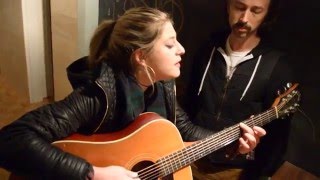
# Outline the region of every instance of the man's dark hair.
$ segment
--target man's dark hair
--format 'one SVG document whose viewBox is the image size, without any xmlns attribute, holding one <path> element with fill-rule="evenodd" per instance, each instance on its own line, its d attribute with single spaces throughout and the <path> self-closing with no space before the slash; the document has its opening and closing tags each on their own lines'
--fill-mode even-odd
<svg viewBox="0 0 320 180">
<path fill-rule="evenodd" d="M 268 35 L 272 29 L 272 27 L 276 20 L 279 14 L 280 8 L 280 1 L 282 0 L 270 0 L 269 9 L 268 7 L 268 12 L 263 22 L 258 29 L 258 36 L 263 37 Z M 230 0 L 226 0 L 225 3 L 226 11 L 228 7 L 228 4 Z M 229 27 L 228 22 L 228 16 L 229 16 L 227 12 L 225 14 L 227 22 L 228 27 Z"/>
<path fill-rule="evenodd" d="M 280 0 L 270 0 L 270 2 L 268 12 L 264 20 L 258 29 L 258 35 L 261 37 L 268 35 L 272 29 L 272 27 L 276 20 L 279 14 L 280 6 Z"/>
</svg>

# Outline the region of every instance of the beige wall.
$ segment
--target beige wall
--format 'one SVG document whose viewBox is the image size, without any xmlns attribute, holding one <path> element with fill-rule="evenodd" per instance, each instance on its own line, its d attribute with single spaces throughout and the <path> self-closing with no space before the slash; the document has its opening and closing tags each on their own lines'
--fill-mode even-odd
<svg viewBox="0 0 320 180">
<path fill-rule="evenodd" d="M 54 86 L 54 92 L 55 100 L 59 100 L 64 98 L 70 93 L 72 89 L 70 84 L 67 79 L 66 70 L 67 66 L 75 60 L 83 56 L 88 55 L 89 42 L 94 31 L 98 24 L 98 8 L 99 0 L 67 0 L 69 1 L 61 0 L 55 0 L 51 2 L 51 11 L 52 45 L 53 66 Z"/>
<path fill-rule="evenodd" d="M 73 61 L 77 58 L 78 50 L 77 42 L 78 38 L 77 23 L 78 20 L 77 15 L 77 0 L 67 0 L 69 1 L 61 0 L 55 0 L 51 2 L 51 13 L 52 43 L 53 65 L 54 87 L 54 99 L 59 100 L 65 97 L 71 90 L 70 84 L 67 79 L 66 71 L 66 67 Z"/>
<path fill-rule="evenodd" d="M 27 73 L 26 58 L 25 53 L 24 38 L 22 18 L 21 0 L 9 0 L 11 1 L 4 0 L 0 0 L 0 20 L 1 24 L 0 29 L 0 73 L 2 77 L 4 77 L 11 87 L 15 89 L 19 96 L 24 97 L 28 100 L 29 96 Z"/>
</svg>

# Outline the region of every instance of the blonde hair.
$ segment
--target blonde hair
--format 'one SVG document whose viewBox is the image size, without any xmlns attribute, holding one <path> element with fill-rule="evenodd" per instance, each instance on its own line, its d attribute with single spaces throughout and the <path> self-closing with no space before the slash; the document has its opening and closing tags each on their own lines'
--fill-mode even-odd
<svg viewBox="0 0 320 180">
<path fill-rule="evenodd" d="M 152 49 L 155 41 L 161 33 L 164 25 L 168 21 L 172 23 L 172 20 L 168 14 L 157 9 L 146 7 L 140 7 L 127 10 L 124 14 L 115 21 L 109 20 L 101 23 L 96 30 L 91 40 L 89 56 L 89 63 L 90 67 L 93 67 L 100 63 L 103 59 L 108 62 L 115 68 L 121 69 L 128 73 L 134 73 L 135 68 L 132 62 L 132 54 L 135 50 L 140 49 L 147 53 L 149 53 Z"/>
</svg>

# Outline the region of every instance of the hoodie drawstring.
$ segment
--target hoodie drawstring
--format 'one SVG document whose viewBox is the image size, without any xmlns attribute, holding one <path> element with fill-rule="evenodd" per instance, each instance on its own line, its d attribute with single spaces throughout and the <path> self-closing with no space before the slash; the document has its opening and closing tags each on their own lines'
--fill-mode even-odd
<svg viewBox="0 0 320 180">
<path fill-rule="evenodd" d="M 204 73 L 202 77 L 201 83 L 198 91 L 198 95 L 199 95 L 202 89 L 204 81 L 205 78 L 211 63 L 213 55 L 215 51 L 215 47 L 213 47 L 210 57 L 209 61 L 207 65 Z"/>
<path fill-rule="evenodd" d="M 258 67 L 260 63 L 260 61 L 262 57 L 262 55 L 260 55 L 258 60 L 255 66 L 255 68 L 247 85 L 240 99 L 241 102 L 244 96 L 245 96 L 247 91 L 249 88 L 256 73 Z"/>
</svg>

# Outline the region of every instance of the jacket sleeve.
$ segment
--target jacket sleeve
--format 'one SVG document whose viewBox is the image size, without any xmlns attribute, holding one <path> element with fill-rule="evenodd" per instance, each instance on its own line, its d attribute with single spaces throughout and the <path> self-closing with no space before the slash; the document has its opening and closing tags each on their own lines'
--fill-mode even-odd
<svg viewBox="0 0 320 180">
<path fill-rule="evenodd" d="M 183 109 L 176 103 L 176 125 L 184 141 L 195 141 L 200 140 L 207 137 L 208 136 L 214 134 L 215 132 L 201 127 L 194 124 L 189 118 L 189 117 Z"/>
<path fill-rule="evenodd" d="M 24 115 L 12 123 L 4 127 L 0 131 L 0 166 L 10 171 L 15 174 L 25 176 L 25 175 L 39 177 L 42 179 L 88 179 L 87 176 L 93 174 L 93 169 L 91 165 L 83 159 L 62 151 L 58 148 L 51 145 L 51 142 L 61 139 L 77 131 L 80 127 L 85 125 L 97 115 L 99 110 L 99 102 L 97 97 L 89 95 L 84 88 L 75 90 L 63 100 L 47 105 L 43 106 Z"/>
</svg>

